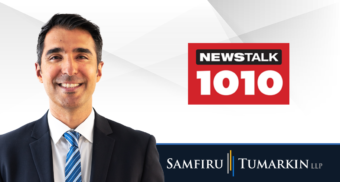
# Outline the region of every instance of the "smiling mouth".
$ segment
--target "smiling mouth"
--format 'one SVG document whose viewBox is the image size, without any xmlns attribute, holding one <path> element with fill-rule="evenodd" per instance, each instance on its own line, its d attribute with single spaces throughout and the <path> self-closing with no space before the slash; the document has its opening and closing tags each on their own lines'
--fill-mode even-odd
<svg viewBox="0 0 340 182">
<path fill-rule="evenodd" d="M 75 88 L 80 86 L 84 83 L 73 84 L 67 83 L 61 83 L 57 84 L 61 87 L 66 88 Z"/>
</svg>

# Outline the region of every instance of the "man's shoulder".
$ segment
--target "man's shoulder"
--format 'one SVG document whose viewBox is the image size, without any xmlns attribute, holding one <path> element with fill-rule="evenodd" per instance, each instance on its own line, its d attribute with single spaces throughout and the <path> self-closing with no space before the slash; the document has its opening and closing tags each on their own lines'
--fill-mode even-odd
<svg viewBox="0 0 340 182">
<path fill-rule="evenodd" d="M 109 125 L 110 125 L 112 132 L 112 136 L 121 140 L 124 140 L 125 142 L 140 143 L 145 143 L 149 142 L 150 138 L 152 138 L 154 137 L 150 134 L 143 131 L 133 129 L 133 128 L 126 126 L 120 123 L 101 116 L 102 117 L 106 120 L 107 120 Z"/>
<path fill-rule="evenodd" d="M 31 122 L 24 125 L 14 130 L 4 134 L 0 135 L 0 152 L 6 150 L 6 151 L 10 151 L 19 147 L 25 146 L 31 142 L 33 141 L 31 136 L 35 125 L 38 121 L 38 120 Z"/>
<path fill-rule="evenodd" d="M 26 124 L 16 129 L 4 134 L 0 135 L 0 142 L 11 140 L 11 141 L 17 139 L 21 139 L 27 135 L 30 136 L 35 125 L 38 120 Z"/>
</svg>

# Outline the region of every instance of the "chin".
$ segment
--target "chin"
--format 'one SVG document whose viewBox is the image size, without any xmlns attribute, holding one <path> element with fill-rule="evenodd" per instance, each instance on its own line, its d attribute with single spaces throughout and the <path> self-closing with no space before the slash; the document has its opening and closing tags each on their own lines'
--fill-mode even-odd
<svg viewBox="0 0 340 182">
<path fill-rule="evenodd" d="M 61 102 L 60 103 L 60 104 L 63 108 L 68 109 L 73 109 L 78 107 L 82 104 L 78 101 L 73 99 L 65 99 Z"/>
</svg>

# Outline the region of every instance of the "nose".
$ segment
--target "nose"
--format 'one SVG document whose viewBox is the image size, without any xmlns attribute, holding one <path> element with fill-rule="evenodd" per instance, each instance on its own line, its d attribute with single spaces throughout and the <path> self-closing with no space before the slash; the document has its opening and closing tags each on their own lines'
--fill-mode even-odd
<svg viewBox="0 0 340 182">
<path fill-rule="evenodd" d="M 76 75 L 78 71 L 77 70 L 77 64 L 76 60 L 72 58 L 72 55 L 67 55 L 63 61 L 62 62 L 62 73 L 65 74 L 70 75 L 68 76 Z"/>
</svg>

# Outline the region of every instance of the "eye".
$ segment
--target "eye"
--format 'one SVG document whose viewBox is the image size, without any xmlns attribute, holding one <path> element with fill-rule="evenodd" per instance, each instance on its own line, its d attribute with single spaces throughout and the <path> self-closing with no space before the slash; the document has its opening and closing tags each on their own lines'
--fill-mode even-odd
<svg viewBox="0 0 340 182">
<path fill-rule="evenodd" d="M 63 59 L 59 56 L 52 56 L 52 58 L 51 56 L 49 60 L 56 60 Z"/>
<path fill-rule="evenodd" d="M 85 56 L 79 56 L 76 58 L 81 59 L 89 59 Z"/>
</svg>

